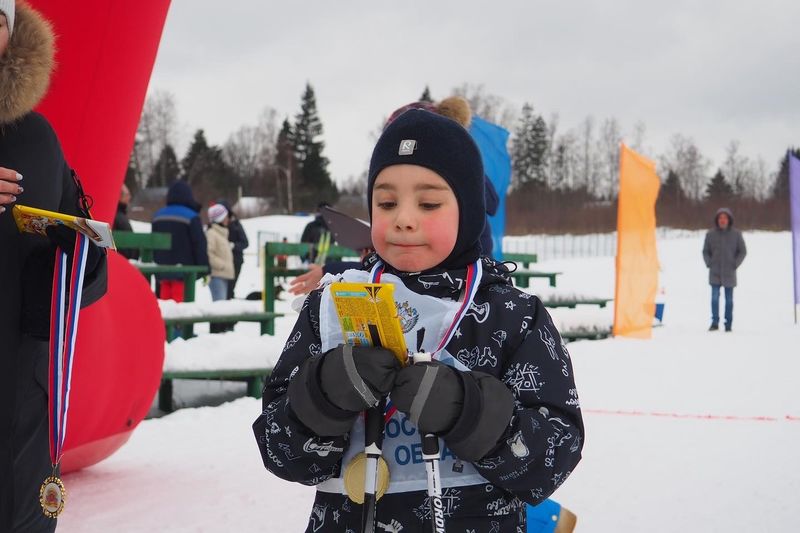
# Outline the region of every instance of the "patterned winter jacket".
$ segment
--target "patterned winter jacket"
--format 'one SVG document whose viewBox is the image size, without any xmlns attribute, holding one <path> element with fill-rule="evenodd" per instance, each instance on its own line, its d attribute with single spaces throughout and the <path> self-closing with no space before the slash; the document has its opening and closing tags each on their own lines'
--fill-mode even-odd
<svg viewBox="0 0 800 533">
<path fill-rule="evenodd" d="M 462 370 L 477 370 L 493 375 L 504 382 L 515 396 L 515 413 L 498 445 L 478 462 L 464 464 L 441 441 L 443 497 L 448 531 L 483 533 L 525 531 L 525 503 L 536 504 L 546 499 L 568 476 L 580 460 L 584 431 L 569 353 L 540 299 L 512 286 L 505 266 L 487 258 L 482 258 L 483 276 L 474 300 L 447 347 L 442 361 Z M 265 467 L 280 478 L 318 487 L 307 531 L 320 532 L 360 531 L 361 508 L 340 491 L 342 472 L 355 452 L 363 450 L 364 444 L 358 429 L 364 425 L 360 418 L 350 433 L 341 437 L 319 437 L 298 421 L 288 400 L 287 387 L 302 361 L 329 348 L 319 334 L 327 330 L 320 308 L 326 309 L 323 288 L 308 295 L 296 324 L 263 392 L 263 412 L 252 425 Z M 378 532 L 421 531 L 430 529 L 430 516 L 418 435 L 411 421 L 397 411 L 387 422 L 383 450 L 393 481 L 377 505 Z M 449 303 L 458 299 L 465 276 L 465 269 L 408 274 L 394 272 L 396 277 L 384 275 L 381 281 L 395 281 L 395 297 L 408 346 L 412 348 L 418 322 L 413 295 L 428 296 Z M 399 282 L 412 298 L 398 298 Z M 396 477 L 421 476 L 420 481 L 395 481 Z"/>
</svg>

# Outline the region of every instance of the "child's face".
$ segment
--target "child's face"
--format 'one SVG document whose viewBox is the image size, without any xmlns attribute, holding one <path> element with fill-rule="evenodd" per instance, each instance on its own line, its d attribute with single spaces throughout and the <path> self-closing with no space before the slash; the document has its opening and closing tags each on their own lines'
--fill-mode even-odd
<svg viewBox="0 0 800 533">
<path fill-rule="evenodd" d="M 378 174 L 373 188 L 371 236 L 375 249 L 381 257 L 396 269 L 406 272 L 418 272 L 434 267 L 446 259 L 453 250 L 458 235 L 459 211 L 457 200 L 451 188 L 443 178 L 431 170 L 417 165 L 393 165 L 384 169 Z"/>
</svg>

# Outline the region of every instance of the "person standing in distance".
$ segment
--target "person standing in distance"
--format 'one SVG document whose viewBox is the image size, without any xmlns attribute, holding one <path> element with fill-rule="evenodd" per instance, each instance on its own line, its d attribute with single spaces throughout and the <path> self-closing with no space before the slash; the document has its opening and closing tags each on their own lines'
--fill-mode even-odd
<svg viewBox="0 0 800 533">
<path fill-rule="evenodd" d="M 733 291 L 737 284 L 737 276 L 736 271 L 743 261 L 747 253 L 746 246 L 741 232 L 733 227 L 734 220 L 731 210 L 727 208 L 720 208 L 715 215 L 715 227 L 707 232 L 704 243 L 703 252 L 704 261 L 709 271 L 709 281 L 712 290 L 711 299 L 711 308 L 712 316 L 709 331 L 715 331 L 719 329 L 719 305 L 720 289 L 724 287 L 725 297 L 725 331 L 729 333 L 732 329 L 733 311 Z"/>
</svg>

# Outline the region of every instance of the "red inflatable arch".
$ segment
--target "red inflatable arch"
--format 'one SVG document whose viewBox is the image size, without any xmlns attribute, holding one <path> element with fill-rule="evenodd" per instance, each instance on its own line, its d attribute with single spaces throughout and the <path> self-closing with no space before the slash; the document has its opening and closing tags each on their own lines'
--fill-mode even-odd
<svg viewBox="0 0 800 533">
<path fill-rule="evenodd" d="M 120 2 L 113 0 L 82 0 L 78 3 L 59 0 L 30 0 L 29 4 L 51 21 L 57 36 L 57 65 L 48 94 L 38 108 L 54 126 L 70 164 L 78 172 L 86 192 L 94 201 L 92 213 L 95 218 L 111 222 L 114 215 L 170 0 L 148 0 L 144 2 Z M 164 353 L 164 329 L 157 302 L 143 276 L 120 255 L 110 252 L 108 294 L 81 314 L 70 404 L 69 422 L 62 471 L 73 471 L 96 463 L 107 457 L 125 443 L 149 409 L 160 382 Z"/>
</svg>

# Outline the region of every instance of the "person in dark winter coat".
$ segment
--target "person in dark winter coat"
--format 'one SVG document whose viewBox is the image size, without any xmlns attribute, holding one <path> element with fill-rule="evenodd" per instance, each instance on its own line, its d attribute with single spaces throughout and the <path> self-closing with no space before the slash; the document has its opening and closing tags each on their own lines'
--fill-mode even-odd
<svg viewBox="0 0 800 533">
<path fill-rule="evenodd" d="M 32 110 L 46 93 L 53 64 L 54 38 L 49 25 L 37 12 L 21 2 L 16 8 L 13 0 L 0 0 L 0 208 L 0 277 L 3 289 L 0 301 L 0 505 L 0 531 L 33 533 L 54 531 L 58 522 L 43 515 L 39 500 L 40 485 L 52 472 L 49 450 L 48 388 L 49 333 L 55 250 L 58 244 L 72 258 L 75 232 L 66 228 L 47 232 L 50 238 L 18 233 L 10 209 L 15 200 L 28 206 L 82 216 L 89 216 L 79 182 L 68 165 L 55 132 L 45 118 Z M 95 302 L 105 293 L 107 277 L 105 252 L 91 244 L 88 253 L 82 297 L 82 307 Z"/>
<path fill-rule="evenodd" d="M 133 231 L 132 227 L 127 215 L 127 211 L 131 198 L 131 194 L 127 186 L 123 184 L 120 192 L 120 196 L 113 224 L 113 230 L 118 231 Z M 136 249 L 118 249 L 117 251 L 128 259 L 138 259 L 139 255 L 139 251 Z"/>
<path fill-rule="evenodd" d="M 733 227 L 733 214 L 729 208 L 720 208 L 715 215 L 715 227 L 707 232 L 703 248 L 703 257 L 706 265 L 709 270 L 709 281 L 712 290 L 711 303 L 712 318 L 709 330 L 714 331 L 719 329 L 719 305 L 720 289 L 724 287 L 725 297 L 725 331 L 730 332 L 732 328 L 733 312 L 733 290 L 737 283 L 736 271 L 744 260 L 747 252 L 745 243 L 741 232 Z"/>
<path fill-rule="evenodd" d="M 320 532 L 360 531 L 362 506 L 349 498 L 343 477 L 364 449 L 364 418 L 360 413 L 388 394 L 383 452 L 389 473 L 387 490 L 376 504 L 377 531 L 422 531 L 431 529 L 431 515 L 419 433 L 432 433 L 440 438 L 442 500 L 447 531 L 526 532 L 525 503 L 541 503 L 565 481 L 580 460 L 585 433 L 569 354 L 541 300 L 512 286 L 506 266 L 480 255 L 479 239 L 485 224 L 484 177 L 479 150 L 461 124 L 429 111 L 414 109 L 404 112 L 384 130 L 372 154 L 368 177 L 368 200 L 375 253 L 364 260 L 364 270 L 350 270 L 339 276 L 343 281 L 392 283 L 405 340 L 411 350 L 432 353 L 434 361 L 402 367 L 394 355 L 382 348 L 345 346 L 328 285 L 311 292 L 306 298 L 296 324 L 264 389 L 262 413 L 252 425 L 265 468 L 284 479 L 318 487 L 307 531 Z"/>
<path fill-rule="evenodd" d="M 196 265 L 208 267 L 207 242 L 199 213 L 201 206 L 194 198 L 189 184 L 183 180 L 177 180 L 168 189 L 166 206 L 155 213 L 152 220 L 152 231 L 170 233 L 172 241 L 170 250 L 155 250 L 154 259 L 156 263 L 170 265 Z M 176 274 L 163 274 L 158 277 L 159 299 L 172 299 L 179 302 L 184 300 L 184 282 L 181 276 Z"/>
<path fill-rule="evenodd" d="M 234 278 L 228 283 L 228 294 L 227 299 L 235 299 L 234 290 L 240 274 L 243 263 L 243 256 L 244 250 L 248 248 L 249 242 L 245 231 L 238 217 L 227 201 L 222 200 L 218 203 L 223 206 L 228 210 L 229 218 L 228 226 L 229 236 L 229 240 L 233 245 Z"/>
<path fill-rule="evenodd" d="M 328 202 L 320 202 L 317 207 L 317 213 L 314 219 L 306 225 L 301 236 L 300 243 L 308 243 L 312 245 L 309 253 L 301 259 L 305 262 L 309 262 L 313 263 L 316 261 L 317 253 L 316 247 L 325 233 L 329 233 L 330 231 L 324 218 L 319 211 L 324 207 L 329 206 Z"/>
</svg>

